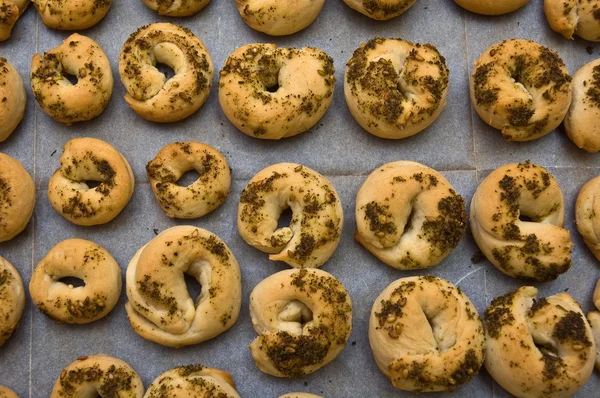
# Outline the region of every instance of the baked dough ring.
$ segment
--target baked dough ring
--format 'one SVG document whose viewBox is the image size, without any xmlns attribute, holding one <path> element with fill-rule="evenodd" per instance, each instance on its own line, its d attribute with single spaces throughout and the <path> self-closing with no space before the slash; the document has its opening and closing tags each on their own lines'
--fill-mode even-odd
<svg viewBox="0 0 600 398">
<path fill-rule="evenodd" d="M 389 20 L 402 14 L 415 4 L 416 0 L 344 0 L 345 3 L 351 8 L 375 20 Z"/>
<path fill-rule="evenodd" d="M 256 364 L 261 371 L 277 377 L 298 377 L 312 373 L 334 360 L 345 347 L 352 328 L 352 303 L 348 293 L 341 282 L 332 275 L 322 270 L 305 268 L 300 270 L 284 270 L 270 276 L 259 283 L 253 290 L 250 296 L 250 313 L 254 329 L 259 335 L 249 346 Z"/>
<path fill-rule="evenodd" d="M 278 398 L 323 398 L 323 397 L 316 395 L 308 393 L 305 393 L 299 392 L 297 393 L 289 393 L 281 396 Z"/>
<path fill-rule="evenodd" d="M 54 246 L 35 268 L 29 286 L 29 290 L 32 300 L 43 314 L 59 322 L 75 324 L 84 324 L 93 322 L 106 316 L 115 306 L 121 293 L 122 281 L 120 267 L 108 251 L 96 243 L 81 239 L 67 239 Z M 85 286 L 74 287 L 66 284 L 60 279 L 70 277 L 81 279 Z"/>
<path fill-rule="evenodd" d="M 369 341 L 378 367 L 397 389 L 416 392 L 452 391 L 464 384 L 477 374 L 483 363 L 485 344 L 483 328 L 477 311 L 467 296 L 459 289 L 446 280 L 431 276 L 420 276 L 399 279 L 388 286 L 377 298 L 372 308 L 369 323 Z"/>
<path fill-rule="evenodd" d="M 241 279 L 239 266 L 233 254 L 219 237 L 205 230 L 191 226 L 179 226 L 165 230 L 137 252 L 129 263 L 127 271 L 127 296 L 129 300 L 125 307 L 133 330 L 144 338 L 165 346 L 174 347 L 196 344 L 213 338 L 230 328 L 237 320 L 241 304 Z M 184 274 L 190 275 L 201 284 L 202 290 L 195 302 L 189 295 L 184 278 Z"/>
<path fill-rule="evenodd" d="M 480 117 L 489 125 L 496 129 L 500 130 L 505 139 L 511 141 L 530 141 L 548 134 L 560 125 L 564 118 L 571 102 L 571 78 L 562 60 L 557 53 L 535 42 L 521 39 L 514 39 L 497 43 L 484 52 L 476 62 L 470 77 L 470 89 L 471 101 Z"/>
<path fill-rule="evenodd" d="M 135 185 L 133 172 L 128 162 L 120 152 L 109 144 L 101 140 L 92 138 L 76 138 L 67 142 L 63 147 L 64 151 L 60 159 L 61 167 L 55 171 L 48 184 L 48 197 L 54 209 L 65 218 L 76 225 L 89 226 L 107 223 L 116 217 L 127 204 L 133 194 Z M 89 181 L 100 182 L 94 189 L 88 186 Z"/>
<path fill-rule="evenodd" d="M 151 9 L 157 11 L 159 15 L 171 16 L 172 17 L 182 17 L 194 15 L 205 7 L 210 3 L 210 0 L 142 0 L 145 5 Z"/>
<path fill-rule="evenodd" d="M 28 172 L 19 161 L 5 154 L 0 153 L 0 242 L 11 240 L 26 228 L 33 213 L 36 201 L 35 192 L 35 186 L 33 180 Z"/>
<path fill-rule="evenodd" d="M 61 30 L 83 30 L 92 27 L 101 21 L 108 12 L 111 6 L 112 0 L 32 0 L 41 17 L 42 22 L 49 28 Z"/>
<path fill-rule="evenodd" d="M 289 35 L 300 31 L 312 24 L 319 14 L 326 0 L 296 0 L 283 2 L 276 0 L 236 0 L 236 5 L 239 13 L 243 19 L 252 29 L 274 36 L 280 36 Z"/>
<path fill-rule="evenodd" d="M 19 124 L 23 118 L 26 105 L 26 94 L 22 78 L 16 69 L 4 58 L 0 57 L 0 143 L 4 141 L 9 137 Z M 2 6 L 0 4 L 0 11 Z"/>
<path fill-rule="evenodd" d="M 0 347 L 10 338 L 20 323 L 25 303 L 25 293 L 22 280 L 17 270 L 4 258 L 0 256 Z"/>
<path fill-rule="evenodd" d="M 471 202 L 470 221 L 473 236 L 480 249 L 490 262 L 501 271 L 513 277 L 542 282 L 552 281 L 571 267 L 571 256 L 572 244 L 569 231 L 563 228 L 564 222 L 564 204 L 562 192 L 555 178 L 542 167 L 527 162 L 510 164 L 500 167 L 488 175 L 479 185 Z M 522 221 L 520 217 L 525 217 L 531 221 Z"/>
<path fill-rule="evenodd" d="M 545 298 L 535 299 L 539 290 L 530 286 L 525 286 L 511 293 L 495 298 L 485 312 L 486 345 L 485 366 L 490 375 L 506 390 L 517 397 L 528 398 L 546 397 L 550 398 L 569 397 L 576 393 L 588 380 L 594 368 L 595 348 L 591 330 L 578 303 L 569 294 L 561 293 Z"/>
<path fill-rule="evenodd" d="M 31 67 L 31 84 L 34 96 L 43 111 L 55 120 L 68 125 L 77 122 L 90 120 L 101 114 L 109 103 L 113 87 L 113 76 L 107 56 L 102 49 L 94 40 L 76 33 L 70 36 L 59 46 L 41 55 L 37 54 L 33 56 Z M 75 76 L 78 80 L 74 86 L 64 74 Z"/>
<path fill-rule="evenodd" d="M 220 73 L 219 88 L 219 99 L 222 110 L 231 123 L 244 133 L 255 138 L 276 140 L 297 135 L 313 127 L 324 115 L 332 101 L 335 82 L 333 59 L 321 50 L 314 48 L 277 48 L 275 44 L 248 44 L 237 49 L 230 55 Z"/>
<path fill-rule="evenodd" d="M 0 386 L 0 398 L 19 398 L 19 396 L 12 390 L 4 386 Z"/>
<path fill-rule="evenodd" d="M 228 398 L 241 398 L 235 389 L 235 385 L 231 375 L 224 371 L 216 369 L 204 367 L 200 365 L 190 365 L 179 367 L 166 371 L 154 380 L 146 392 L 143 398 L 197 398 L 201 397 Z"/>
<path fill-rule="evenodd" d="M 580 190 L 577 198 L 576 207 L 576 221 L 577 229 L 582 236 L 587 246 L 596 258 L 600 260 L 600 175 L 587 182 Z"/>
<path fill-rule="evenodd" d="M 569 137 L 578 147 L 590 152 L 596 152 L 600 151 L 600 58 L 587 64 L 577 71 L 573 77 L 572 87 L 573 97 L 569 110 L 564 121 L 565 129 Z"/>
<path fill-rule="evenodd" d="M 512 12 L 522 7 L 530 1 L 528 0 L 455 0 L 456 3 L 467 10 L 476 13 L 486 15 L 500 15 Z"/>
<path fill-rule="evenodd" d="M 573 39 L 573 35 L 576 34 L 586 40 L 596 42 L 600 41 L 600 6 L 596 0 L 544 0 L 544 10 L 548 23 L 553 30 L 561 34 L 567 39 Z"/>
<path fill-rule="evenodd" d="M 355 235 L 356 240 L 383 262 L 397 269 L 418 269 L 431 267 L 441 262 L 459 242 L 466 228 L 467 217 L 464 199 L 456 193 L 450 184 L 439 172 L 416 162 L 404 161 L 397 161 L 380 166 L 372 172 L 362 185 L 357 195 L 356 204 L 357 231 Z"/>
<path fill-rule="evenodd" d="M 7 40 L 11 35 L 12 30 L 16 22 L 26 9 L 29 4 L 29 0 L 0 0 L 0 42 Z"/>
<path fill-rule="evenodd" d="M 309 168 L 298 164 L 288 163 L 281 163 L 267 167 L 253 177 L 241 194 L 238 210 L 238 229 L 243 239 L 249 244 L 257 249 L 270 254 L 269 259 L 273 261 L 282 261 L 295 268 L 322 266 L 333 255 L 339 243 L 343 226 L 343 209 L 337 192 L 331 183 L 324 176 Z M 293 214 L 289 227 L 277 228 L 280 215 L 289 207 Z"/>
<path fill-rule="evenodd" d="M 345 73 L 344 94 L 351 113 L 358 123 L 368 132 L 381 138 L 396 139 L 404 138 L 417 134 L 435 121 L 445 106 L 449 82 L 449 72 L 444 59 L 434 46 L 416 44 L 398 39 L 389 39 L 375 38 L 359 47 L 348 62 Z"/>
<path fill-rule="evenodd" d="M 132 367 L 120 359 L 101 354 L 97 355 L 80 357 L 75 361 L 63 369 L 53 388 L 50 398 L 75 398 L 96 396 L 106 398 L 113 397 L 118 398 L 141 398 L 144 394 L 144 389 L 141 379 Z"/>
<path fill-rule="evenodd" d="M 202 42 L 189 29 L 169 23 L 155 23 L 140 28 L 129 37 L 122 48 L 119 60 L 119 70 L 122 81 L 127 91 L 124 99 L 140 117 L 153 122 L 175 122 L 186 118 L 196 112 L 205 102 L 210 92 L 213 78 L 213 65 L 209 52 Z M 156 63 L 163 63 L 172 68 L 175 75 L 167 80 L 165 75 L 156 68 Z"/>
<path fill-rule="evenodd" d="M 201 217 L 215 209 L 223 203 L 229 192 L 231 180 L 230 169 L 226 159 L 219 151 L 205 144 L 194 142 L 178 142 L 166 145 L 146 167 L 151 187 L 159 204 L 167 216 L 174 218 L 182 218 L 187 219 Z M 175 184 L 184 174 L 193 169 L 199 174 L 199 178 L 188 186 L 182 186 Z"/>
</svg>

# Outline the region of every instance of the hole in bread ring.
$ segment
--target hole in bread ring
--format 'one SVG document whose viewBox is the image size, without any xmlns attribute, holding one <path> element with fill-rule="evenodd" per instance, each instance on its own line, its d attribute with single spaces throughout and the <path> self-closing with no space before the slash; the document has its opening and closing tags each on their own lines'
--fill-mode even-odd
<svg viewBox="0 0 600 398">
<path fill-rule="evenodd" d="M 4 258 L 0 256 L 0 302 L 3 304 L 0 308 L 0 347 L 10 338 L 20 323 L 25 303 L 25 293 L 22 280 L 17 270 Z"/>
<path fill-rule="evenodd" d="M 478 372 L 483 362 L 483 358 L 485 342 L 483 328 L 475 307 L 464 293 L 446 280 L 430 276 L 399 279 L 391 284 L 378 296 L 372 308 L 369 324 L 369 340 L 378 367 L 392 382 L 395 387 L 404 390 L 417 392 L 452 391 L 468 381 Z"/>
<path fill-rule="evenodd" d="M 276 0 L 236 0 L 236 5 L 239 13 L 243 20 L 253 29 L 274 36 L 278 36 L 289 35 L 300 31 L 312 24 L 319 14 L 325 2 L 324 0 L 298 0 L 287 2 L 283 2 Z"/>
<path fill-rule="evenodd" d="M 194 15 L 205 7 L 210 3 L 210 0 L 142 0 L 145 5 L 151 9 L 157 11 L 159 15 L 171 16 L 174 17 L 182 17 Z"/>
<path fill-rule="evenodd" d="M 396 17 L 402 14 L 415 4 L 416 0 L 344 0 L 345 3 L 351 8 L 375 20 L 388 20 Z"/>
<path fill-rule="evenodd" d="M 333 185 L 322 175 L 302 165 L 289 163 L 281 163 L 267 167 L 253 177 L 241 194 L 238 210 L 238 230 L 245 241 L 257 249 L 270 254 L 269 259 L 276 261 L 283 261 L 293 267 L 318 267 L 325 263 L 333 254 L 339 243 L 343 224 L 343 211 L 339 197 Z M 293 212 L 289 226 L 278 227 L 278 220 L 288 207 Z"/>
<path fill-rule="evenodd" d="M 564 222 L 564 202 L 562 192 L 556 180 L 547 170 L 528 161 L 524 163 L 516 163 L 502 166 L 492 172 L 481 182 L 471 202 L 470 220 L 473 237 L 480 249 L 490 262 L 501 271 L 510 276 L 544 282 L 553 280 L 570 268 L 572 244 L 569 231 L 563 228 Z M 521 216 L 525 216 L 532 221 L 521 221 Z"/>
<path fill-rule="evenodd" d="M 0 242 L 11 240 L 26 228 L 32 216 L 36 201 L 35 188 L 33 180 L 28 172 L 19 161 L 5 154 L 0 153 Z"/>
<path fill-rule="evenodd" d="M 442 261 L 459 242 L 466 228 L 465 200 L 454 191 L 449 182 L 437 171 L 418 163 L 406 161 L 399 161 L 383 165 L 374 170 L 365 181 L 357 194 L 356 205 L 357 230 L 355 237 L 364 247 L 386 264 L 399 269 L 415 269 L 431 267 Z"/>
<path fill-rule="evenodd" d="M 5 58 L 0 57 L 0 143 L 6 140 L 13 132 L 17 127 L 23 118 L 27 100 L 23 81 L 20 75 L 13 65 L 8 62 Z"/>
<path fill-rule="evenodd" d="M 163 397 L 166 392 L 176 391 L 177 396 L 205 398 L 211 397 L 218 398 L 240 398 L 235 389 L 235 384 L 231 375 L 224 371 L 216 369 L 205 367 L 201 365 L 190 365 L 186 366 L 181 366 L 167 371 L 163 373 L 154 380 L 148 388 L 145 396 L 150 397 Z"/>
</svg>

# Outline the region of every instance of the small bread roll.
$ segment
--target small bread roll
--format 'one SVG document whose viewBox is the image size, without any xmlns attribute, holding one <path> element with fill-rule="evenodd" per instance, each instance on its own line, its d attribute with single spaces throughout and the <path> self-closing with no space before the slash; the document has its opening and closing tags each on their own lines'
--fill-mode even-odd
<svg viewBox="0 0 600 398">
<path fill-rule="evenodd" d="M 544 10 L 548 23 L 553 30 L 561 34 L 567 39 L 573 39 L 575 34 L 586 40 L 596 42 L 600 41 L 600 4 L 595 0 L 544 0 Z"/>
<path fill-rule="evenodd" d="M 600 312 L 595 311 L 588 313 L 587 318 L 589 322 L 592 329 L 593 334 L 596 347 L 596 369 L 600 370 Z M 593 301 L 596 308 L 600 311 L 600 278 L 596 284 L 595 289 L 593 295 Z"/>
<path fill-rule="evenodd" d="M 600 58 L 587 64 L 577 71 L 573 78 L 572 86 L 573 98 L 568 112 L 564 121 L 565 129 L 569 137 L 578 147 L 590 152 L 596 152 L 600 151 Z"/>
<path fill-rule="evenodd" d="M 24 308 L 25 302 L 25 292 L 22 280 L 18 272 L 7 260 L 0 256 L 0 347 L 11 337 L 18 326 L 20 322 Z M 1 390 L 2 388 L 0 385 L 0 398 L 2 398 Z"/>
<path fill-rule="evenodd" d="M 190 365 L 186 366 L 182 366 L 166 371 L 156 378 L 148 388 L 143 398 L 240 398 L 235 388 L 235 384 L 231 375 L 224 371 L 216 369 L 204 367 L 201 365 Z"/>
<path fill-rule="evenodd" d="M 4 386 L 0 386 L 0 398 L 19 398 L 19 396 L 12 390 Z"/>
<path fill-rule="evenodd" d="M 28 172 L 19 161 L 5 154 L 0 153 L 0 242 L 11 240 L 19 234 L 26 228 L 33 213 L 36 201 L 35 186 L 32 178 Z"/>
<path fill-rule="evenodd" d="M 205 7 L 210 3 L 210 0 L 170 0 L 166 1 L 162 0 L 141 0 L 145 5 L 151 9 L 157 11 L 159 15 L 162 15 L 174 17 L 184 17 L 194 15 Z"/>
<path fill-rule="evenodd" d="M 528 0 L 455 0 L 456 3 L 469 11 L 480 14 L 487 15 L 500 15 L 512 12 L 522 7 L 530 1 Z"/>
<path fill-rule="evenodd" d="M 600 232 L 600 175 L 587 182 L 581 189 L 577 197 L 575 213 L 577 229 L 582 236 L 586 245 L 598 260 L 600 260 L 600 241 L 598 232 Z"/>
<path fill-rule="evenodd" d="M 351 8 L 375 20 L 389 20 L 402 14 L 415 4 L 416 0 L 344 0 L 345 3 Z"/>
<path fill-rule="evenodd" d="M 40 15 L 42 21 L 47 27 L 60 30 L 83 30 L 92 27 L 101 21 L 108 12 L 111 6 L 112 0 L 32 0 Z"/>
<path fill-rule="evenodd" d="M 236 0 L 237 9 L 243 19 L 252 29 L 274 36 L 281 36 L 293 34 L 306 28 L 317 18 L 326 0 L 291 0 L 286 1 L 274 0 Z"/>
<path fill-rule="evenodd" d="M 13 28 L 16 22 L 26 9 L 29 4 L 30 0 L 0 0 L 0 42 L 7 40 L 10 36 Z"/>
<path fill-rule="evenodd" d="M 593 371 L 596 351 L 591 329 L 585 318 L 580 306 L 569 294 L 561 293 L 545 298 L 536 299 L 538 291 L 535 287 L 526 286 L 502 296 L 495 298 L 485 312 L 486 349 L 485 362 L 486 369 L 496 382 L 509 392 L 517 397 L 530 398 L 546 397 L 551 398 L 564 398 L 572 396 L 587 382 Z"/>
<path fill-rule="evenodd" d="M 19 124 L 23 118 L 26 105 L 26 94 L 22 78 L 16 69 L 4 58 L 0 57 L 0 143 L 4 141 L 9 137 Z"/>
<path fill-rule="evenodd" d="M 499 130 L 507 141 L 530 141 L 541 137 L 551 132 L 561 124 L 569 108 L 571 101 L 571 78 L 562 60 L 557 53 L 531 40 L 514 39 L 501 42 L 492 46 L 482 54 L 475 64 L 470 77 L 470 89 L 471 101 L 477 112 L 484 122 Z"/>
</svg>

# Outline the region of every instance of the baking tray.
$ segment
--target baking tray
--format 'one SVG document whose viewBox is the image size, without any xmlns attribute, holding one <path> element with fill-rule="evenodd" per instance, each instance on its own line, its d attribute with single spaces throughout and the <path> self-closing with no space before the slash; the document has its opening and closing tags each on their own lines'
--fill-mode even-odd
<svg viewBox="0 0 600 398">
<path fill-rule="evenodd" d="M 536 40 L 559 52 L 571 73 L 599 55 L 600 45 L 579 40 L 568 41 L 550 30 L 543 15 L 542 0 L 534 0 L 517 12 L 502 17 L 484 17 L 464 11 L 451 0 L 421 0 L 404 15 L 387 22 L 375 22 L 348 8 L 341 0 L 328 0 L 318 19 L 307 29 L 290 37 L 272 38 L 249 29 L 238 14 L 233 0 L 216 0 L 196 16 L 180 19 L 160 17 L 137 0 L 115 1 L 103 22 L 82 33 L 96 40 L 108 54 L 115 79 L 114 94 L 106 111 L 97 119 L 67 127 L 53 121 L 38 108 L 28 86 L 28 104 L 25 119 L 9 140 L 0 145 L 0 150 L 20 160 L 34 177 L 38 191 L 35 215 L 25 232 L 12 241 L 0 244 L 0 254 L 15 264 L 27 286 L 33 268 L 55 243 L 74 237 L 92 240 L 109 249 L 124 271 L 135 251 L 155 236 L 155 232 L 177 225 L 192 224 L 215 232 L 228 244 L 240 263 L 243 280 L 242 314 L 232 329 L 203 344 L 177 349 L 166 348 L 142 339 L 130 328 L 124 308 L 125 290 L 118 305 L 106 318 L 85 326 L 57 324 L 39 313 L 28 298 L 20 328 L 0 350 L 0 383 L 12 388 L 23 397 L 47 397 L 61 369 L 79 356 L 103 353 L 123 358 L 137 370 L 146 386 L 163 371 L 181 364 L 200 363 L 231 372 L 241 397 L 275 397 L 288 391 L 306 391 L 329 397 L 400 397 L 413 395 L 395 389 L 375 366 L 367 338 L 368 315 L 373 302 L 382 289 L 397 278 L 427 273 L 442 277 L 462 287 L 481 313 L 492 298 L 520 286 L 521 282 L 503 275 L 487 262 L 472 264 L 470 258 L 478 250 L 469 232 L 443 263 L 427 271 L 401 272 L 382 264 L 352 239 L 355 230 L 354 201 L 357 190 L 370 171 L 382 163 L 403 159 L 424 163 L 441 171 L 469 202 L 479 181 L 501 164 L 529 159 L 548 168 L 561 184 L 566 201 L 566 224 L 575 243 L 572 269 L 555 282 L 537 285 L 543 295 L 568 290 L 588 312 L 599 265 L 584 245 L 574 226 L 574 202 L 580 186 L 600 172 L 600 157 L 580 151 L 560 130 L 530 143 L 507 143 L 498 132 L 485 125 L 470 108 L 467 77 L 474 60 L 492 43 L 515 37 Z M 346 286 L 354 302 L 353 331 L 346 348 L 334 362 L 311 375 L 291 380 L 274 378 L 257 370 L 247 346 L 256 336 L 249 317 L 248 296 L 258 281 L 288 266 L 268 261 L 267 256 L 244 243 L 236 229 L 237 206 L 241 190 L 255 173 L 269 165 L 283 161 L 302 163 L 328 176 L 340 194 L 345 214 L 345 227 L 338 251 L 322 268 L 338 277 Z M 205 107 L 183 122 L 158 125 L 142 120 L 126 105 L 118 74 L 118 57 L 122 44 L 137 27 L 159 21 L 177 22 L 193 30 L 208 47 L 218 72 L 230 52 L 240 45 L 255 42 L 273 42 L 281 46 L 319 46 L 334 58 L 337 78 L 335 97 L 329 111 L 312 131 L 280 142 L 260 141 L 240 133 L 226 120 L 218 104 L 216 81 Z M 360 44 L 375 36 L 396 37 L 418 42 L 435 44 L 446 58 L 451 71 L 448 104 L 437 121 L 425 131 L 404 141 L 381 140 L 363 131 L 350 115 L 343 98 L 343 75 L 345 63 Z M 71 225 L 50 207 L 45 189 L 66 141 L 79 136 L 96 137 L 110 142 L 130 160 L 137 180 L 134 197 L 119 217 L 106 225 L 88 228 Z M 233 170 L 232 191 L 223 206 L 201 219 L 186 221 L 171 220 L 163 214 L 156 202 L 146 179 L 145 166 L 166 143 L 191 140 L 208 143 L 223 152 Z M 18 22 L 10 40 L 0 44 L 0 54 L 16 66 L 29 87 L 29 67 L 32 54 L 54 48 L 71 33 L 51 30 L 44 26 L 32 6 Z M 463 397 L 500 397 L 509 396 L 484 371 L 452 395 Z M 600 374 L 596 371 L 577 397 L 596 397 L 600 389 Z"/>
</svg>

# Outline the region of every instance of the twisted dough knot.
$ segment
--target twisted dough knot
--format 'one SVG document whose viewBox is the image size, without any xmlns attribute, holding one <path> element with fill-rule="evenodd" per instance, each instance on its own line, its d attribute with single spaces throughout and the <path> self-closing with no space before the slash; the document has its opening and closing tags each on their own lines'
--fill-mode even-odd
<svg viewBox="0 0 600 398">
<path fill-rule="evenodd" d="M 299 0 L 283 2 L 276 0 L 236 0 L 236 4 L 238 11 L 246 23 L 253 29 L 270 35 L 277 36 L 289 35 L 302 30 L 309 26 L 318 16 L 326 0 Z"/>
<path fill-rule="evenodd" d="M 517 39 L 497 43 L 484 52 L 476 62 L 470 77 L 470 86 L 471 100 L 477 112 L 484 122 L 501 131 L 504 138 L 510 141 L 527 141 L 539 138 L 551 132 L 562 123 L 571 102 L 571 78 L 562 60 L 557 53 L 533 41 Z"/>
<path fill-rule="evenodd" d="M 100 22 L 108 12 L 111 6 L 112 0 L 32 0 L 41 17 L 42 21 L 47 27 L 60 30 L 81 30 L 89 28 Z"/>
<path fill-rule="evenodd" d="M 279 377 L 297 377 L 312 373 L 334 360 L 343 349 L 351 332 L 352 324 L 352 304 L 349 295 L 341 282 L 329 273 L 316 269 L 283 270 L 260 282 L 253 290 L 250 297 L 250 312 L 254 328 L 259 335 L 250 345 L 252 355 L 261 371 Z"/>
<path fill-rule="evenodd" d="M 179 226 L 165 230 L 137 252 L 130 262 L 127 271 L 127 296 L 129 300 L 126 307 L 130 322 L 136 333 L 149 340 L 166 346 L 175 347 L 196 344 L 213 338 L 231 327 L 237 320 L 241 303 L 241 279 L 239 266 L 233 254 L 220 238 L 206 230 L 189 226 Z M 195 302 L 190 296 L 183 275 L 187 274 L 199 282 L 202 287 L 201 293 Z"/>
<path fill-rule="evenodd" d="M 5 58 L 0 57 L 0 142 L 4 141 L 9 137 L 19 124 L 23 118 L 26 105 L 26 95 L 23 81 L 20 75 L 13 65 L 8 62 Z M 2 6 L 0 4 L 0 11 Z"/>
<path fill-rule="evenodd" d="M 563 228 L 564 220 L 564 204 L 562 192 L 555 178 L 543 168 L 528 162 L 524 163 L 507 164 L 493 171 L 481 182 L 471 202 L 470 220 L 473 236 L 478 246 L 489 261 L 501 271 L 513 277 L 545 282 L 553 280 L 570 269 L 572 244 L 569 231 Z"/>
<path fill-rule="evenodd" d="M 446 280 L 430 276 L 401 278 L 388 286 L 376 299 L 371 312 L 369 324 L 369 340 L 378 367 L 392 382 L 395 387 L 404 390 L 417 392 L 452 391 L 470 380 L 479 370 L 483 362 L 485 340 L 481 321 L 475 308 L 467 296 L 459 289 Z"/>
<path fill-rule="evenodd" d="M 120 359 L 101 354 L 97 355 L 80 357 L 61 371 L 49 398 L 75 398 L 93 396 L 107 398 L 111 397 L 126 398 L 143 398 L 144 390 L 141 379 L 132 367 Z"/>
<path fill-rule="evenodd" d="M 28 172 L 19 161 L 7 155 L 0 153 L 0 242 L 11 240 L 25 229 L 28 224 L 34 209 L 36 200 L 35 195 L 35 186 L 33 180 Z"/>
<path fill-rule="evenodd" d="M 573 77 L 572 89 L 573 93 L 573 98 L 568 112 L 564 121 L 564 127 L 569 137 L 578 147 L 590 152 L 600 152 L 600 59 L 596 59 L 580 68 Z M 599 3 L 598 14 L 599 19 L 598 24 L 600 28 L 600 5 Z"/>
<path fill-rule="evenodd" d="M 151 9 L 157 11 L 159 15 L 162 15 L 176 17 L 182 17 L 194 15 L 210 3 L 210 0 L 142 0 L 145 5 Z"/>
<path fill-rule="evenodd" d="M 469 11 L 480 14 L 487 15 L 500 15 L 512 12 L 520 8 L 529 2 L 529 0 L 504 0 L 500 1 L 496 0 L 455 0 L 456 3 Z"/>
<path fill-rule="evenodd" d="M 530 286 L 525 286 L 515 291 L 494 299 L 485 313 L 486 347 L 485 366 L 492 377 L 510 393 L 519 397 L 569 397 L 576 393 L 588 380 L 593 370 L 595 355 L 595 346 L 590 327 L 586 321 L 580 306 L 572 297 L 565 293 L 535 300 L 538 290 Z"/>
<path fill-rule="evenodd" d="M 600 5 L 595 0 L 544 0 L 544 11 L 548 22 L 553 30 L 561 34 L 567 39 L 574 39 L 573 35 L 575 34 L 586 40 L 596 42 L 600 41 Z"/>
<path fill-rule="evenodd" d="M 339 243 L 343 226 L 343 209 L 338 195 L 332 184 L 322 175 L 302 165 L 289 163 L 281 163 L 267 167 L 254 176 L 242 192 L 238 209 L 238 229 L 243 239 L 249 244 L 262 251 L 270 254 L 269 259 L 275 261 L 283 261 L 293 267 L 318 267 L 325 263 L 334 253 Z M 280 215 L 290 207 L 293 214 L 289 227 L 277 228 Z"/>
<path fill-rule="evenodd" d="M 594 178 L 586 183 L 581 189 L 578 195 L 576 205 L 576 222 L 577 228 L 587 246 L 597 259 L 600 259 L 600 176 Z"/>
<path fill-rule="evenodd" d="M 0 42 L 7 40 L 11 35 L 12 30 L 16 22 L 26 9 L 29 4 L 29 0 L 0 0 Z"/>
<path fill-rule="evenodd" d="M 373 171 L 362 185 L 357 195 L 356 204 L 357 231 L 355 237 L 361 244 L 382 261 L 397 269 L 415 269 L 431 267 L 442 261 L 459 242 L 466 228 L 465 200 L 454 191 L 449 182 L 438 172 L 421 164 L 408 161 L 399 161 L 386 164 Z"/>
<path fill-rule="evenodd" d="M 235 389 L 235 385 L 231 375 L 224 371 L 216 369 L 204 367 L 200 365 L 190 365 L 179 367 L 166 371 L 154 380 L 146 392 L 143 398 L 197 398 L 201 397 L 222 398 L 240 398 Z"/>
<path fill-rule="evenodd" d="M 592 329 L 595 344 L 596 348 L 596 356 L 595 363 L 596 367 L 600 372 L 600 312 L 597 311 L 593 311 L 588 313 L 587 318 Z M 600 311 L 600 278 L 596 284 L 593 296 L 594 306 Z"/>
<path fill-rule="evenodd" d="M 344 0 L 345 3 L 351 8 L 375 20 L 389 20 L 402 14 L 415 4 L 416 0 Z"/>
<path fill-rule="evenodd" d="M 212 85 L 213 75 L 213 65 L 209 52 L 201 41 L 189 29 L 169 23 L 155 23 L 140 28 L 129 37 L 122 48 L 119 60 L 119 70 L 122 81 L 127 91 L 125 99 L 135 112 L 145 119 L 156 122 L 173 122 L 181 120 L 193 114 L 205 103 Z M 165 64 L 172 68 L 175 75 L 167 80 L 165 75 L 155 67 L 157 63 Z"/>
<path fill-rule="evenodd" d="M 20 323 L 25 303 L 25 293 L 22 280 L 18 272 L 7 260 L 0 256 L 0 347 L 10 338 Z"/>
</svg>

